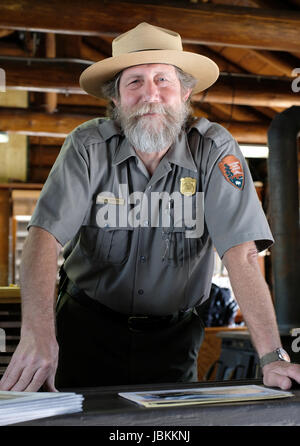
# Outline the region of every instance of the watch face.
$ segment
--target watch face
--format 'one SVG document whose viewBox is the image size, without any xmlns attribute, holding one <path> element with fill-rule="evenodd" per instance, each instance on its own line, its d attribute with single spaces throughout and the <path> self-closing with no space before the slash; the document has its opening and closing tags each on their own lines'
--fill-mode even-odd
<svg viewBox="0 0 300 446">
<path fill-rule="evenodd" d="M 288 354 L 284 349 L 280 348 L 279 350 L 278 348 L 278 355 L 281 360 L 285 361 L 290 362 L 290 358 Z"/>
</svg>

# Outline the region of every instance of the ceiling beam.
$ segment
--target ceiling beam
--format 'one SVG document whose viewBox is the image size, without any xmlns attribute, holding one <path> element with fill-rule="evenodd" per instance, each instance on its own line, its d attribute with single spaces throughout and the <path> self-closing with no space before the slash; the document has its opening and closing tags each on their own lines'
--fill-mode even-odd
<svg viewBox="0 0 300 446">
<path fill-rule="evenodd" d="M 64 137 L 76 127 L 86 121 L 93 117 L 84 115 L 69 115 L 57 113 L 51 114 L 32 112 L 28 110 L 4 109 L 0 109 L 0 131 L 14 132 L 31 136 Z M 219 123 L 228 129 L 239 142 L 256 143 L 266 143 L 267 137 L 268 123 L 238 122 L 233 122 L 228 121 Z"/>
<path fill-rule="evenodd" d="M 0 108 L 0 131 L 14 132 L 27 135 L 42 136 L 64 137 L 76 127 L 86 121 L 93 117 L 86 115 L 74 115 L 54 113 L 50 114 L 48 113 L 34 112 L 27 110 L 25 112 L 21 109 Z"/>
<path fill-rule="evenodd" d="M 203 102 L 227 104 L 245 105 L 249 106 L 278 107 L 287 108 L 294 105 L 300 105 L 300 95 L 293 92 L 292 87 L 292 80 L 288 79 L 287 80 L 274 78 L 262 77 L 261 78 L 238 74 L 236 75 L 221 76 L 215 84 L 207 90 L 193 96 L 192 100 L 196 102 Z"/>
<path fill-rule="evenodd" d="M 21 89 L 31 91 L 37 91 L 42 92 L 51 91 L 59 93 L 68 93 L 85 94 L 79 85 L 79 78 L 83 70 L 90 65 L 73 61 L 70 59 L 49 59 L 19 58 L 0 57 L 0 65 L 6 74 L 6 87 L 13 89 Z"/>
<path fill-rule="evenodd" d="M 38 0 L 6 0 L 1 7 L 0 28 L 47 32 L 89 35 L 110 35 L 114 36 L 126 31 L 141 22 L 146 21 L 154 25 L 177 30 L 186 42 L 257 48 L 284 51 L 298 51 L 300 47 L 300 13 L 296 11 L 289 11 L 231 6 L 199 4 L 195 8 L 189 7 L 176 6 L 176 2 L 169 2 L 165 5 L 161 2 L 146 3 L 120 1 L 100 2 L 96 0 L 74 0 L 62 10 L 61 0 Z M 58 11 L 64 12 L 58 15 Z"/>
<path fill-rule="evenodd" d="M 300 105 L 300 96 L 292 92 L 292 79 L 286 79 L 264 76 L 255 77 L 254 75 L 236 74 L 228 75 L 222 72 L 217 82 L 205 92 L 194 96 L 193 100 L 197 102 L 208 102 L 254 106 L 281 107 L 285 108 L 294 105 Z M 81 73 L 87 65 L 72 62 L 68 63 L 48 60 L 40 61 L 31 60 L 30 64 L 26 64 L 26 59 L 12 60 L 0 59 L 1 65 L 6 73 L 6 88 L 41 92 L 52 91 L 59 93 L 70 94 L 86 94 L 80 87 L 78 82 Z"/>
</svg>

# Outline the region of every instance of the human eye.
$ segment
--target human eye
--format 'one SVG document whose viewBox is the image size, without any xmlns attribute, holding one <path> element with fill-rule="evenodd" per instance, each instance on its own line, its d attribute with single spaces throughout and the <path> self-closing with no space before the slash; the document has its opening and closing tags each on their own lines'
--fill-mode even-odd
<svg viewBox="0 0 300 446">
<path fill-rule="evenodd" d="M 138 78 L 133 78 L 129 80 L 127 84 L 127 86 L 132 88 L 138 86 L 140 82 L 140 79 Z"/>
</svg>

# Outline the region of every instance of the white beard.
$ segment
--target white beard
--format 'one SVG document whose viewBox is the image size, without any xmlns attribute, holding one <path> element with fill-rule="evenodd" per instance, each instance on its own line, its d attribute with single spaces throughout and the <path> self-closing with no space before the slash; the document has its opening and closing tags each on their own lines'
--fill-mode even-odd
<svg viewBox="0 0 300 446">
<path fill-rule="evenodd" d="M 121 107 L 116 107 L 114 116 L 121 126 L 126 137 L 135 149 L 145 153 L 160 152 L 169 147 L 174 143 L 188 117 L 190 109 L 186 103 L 182 101 L 182 105 L 178 111 L 169 106 L 165 106 L 159 103 L 148 103 L 129 109 Z M 142 116 L 148 113 L 156 113 L 156 116 Z"/>
</svg>

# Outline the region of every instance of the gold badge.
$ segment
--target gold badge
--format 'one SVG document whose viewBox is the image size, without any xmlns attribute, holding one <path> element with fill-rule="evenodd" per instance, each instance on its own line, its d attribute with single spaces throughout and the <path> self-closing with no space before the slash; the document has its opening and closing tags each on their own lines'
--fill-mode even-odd
<svg viewBox="0 0 300 446">
<path fill-rule="evenodd" d="M 188 196 L 192 196 L 196 191 L 196 178 L 186 177 L 180 179 L 180 191 L 183 195 Z"/>
</svg>

